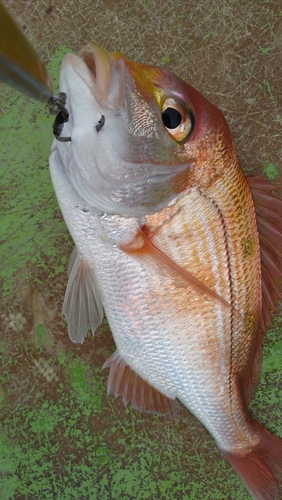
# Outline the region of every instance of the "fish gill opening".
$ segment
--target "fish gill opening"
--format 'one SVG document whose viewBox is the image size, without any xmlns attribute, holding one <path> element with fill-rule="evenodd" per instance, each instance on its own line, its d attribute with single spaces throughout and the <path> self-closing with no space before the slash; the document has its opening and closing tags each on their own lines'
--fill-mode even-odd
<svg viewBox="0 0 282 500">
<path fill-rule="evenodd" d="M 235 305 L 234 290 L 232 284 L 232 272 L 230 252 L 228 244 L 228 235 L 226 226 L 223 214 L 220 208 L 213 198 L 202 192 L 201 191 L 201 195 L 209 201 L 215 208 L 218 213 L 224 235 L 224 241 L 226 257 L 227 265 L 228 280 L 230 295 L 230 340 L 229 344 L 230 348 L 229 365 L 228 386 L 228 390 L 231 410 L 231 414 L 234 424 L 240 433 L 240 430 L 237 425 L 234 413 L 233 389 L 232 385 L 233 368 L 234 332 L 234 322 L 235 316 L 239 314 L 241 316 L 239 312 L 236 310 Z"/>
</svg>

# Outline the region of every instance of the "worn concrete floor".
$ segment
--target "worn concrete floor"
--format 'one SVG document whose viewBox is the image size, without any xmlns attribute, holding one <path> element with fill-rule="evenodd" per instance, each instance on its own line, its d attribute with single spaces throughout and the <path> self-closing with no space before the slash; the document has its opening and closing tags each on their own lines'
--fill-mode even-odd
<svg viewBox="0 0 282 500">
<path fill-rule="evenodd" d="M 48 171 L 48 159 L 52 135 L 52 121 L 44 107 L 1 84 L 0 117 L 0 294 L 0 482 L 1 500 L 77 500 L 143 499 L 162 500 L 246 500 L 250 497 L 236 475 L 221 457 L 208 433 L 184 407 L 177 422 L 123 408 L 122 402 L 106 395 L 107 374 L 100 367 L 115 347 L 106 320 L 93 339 L 89 335 L 82 347 L 72 344 L 67 335 L 65 322 L 60 313 L 67 279 L 66 271 L 72 243 L 57 204 Z M 49 2 L 45 0 L 4 0 L 5 4 L 46 63 L 56 85 L 63 53 L 77 50 L 89 41 L 95 41 L 106 49 L 124 52 L 129 58 L 150 64 L 163 65 L 187 80 L 222 109 L 230 125 L 244 169 L 248 172 L 264 173 L 282 186 L 282 97 L 281 93 L 282 11 L 278 1 L 270 0 L 189 0 L 141 0 L 131 1 L 118 0 L 94 1 L 86 0 Z M 261 381 L 252 405 L 255 417 L 282 438 L 282 321 L 279 311 L 267 336 Z"/>
</svg>

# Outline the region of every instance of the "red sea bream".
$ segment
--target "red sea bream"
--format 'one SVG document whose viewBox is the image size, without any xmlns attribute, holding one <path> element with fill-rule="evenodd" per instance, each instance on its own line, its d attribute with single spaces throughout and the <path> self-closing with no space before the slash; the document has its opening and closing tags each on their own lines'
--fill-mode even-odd
<svg viewBox="0 0 282 500">
<path fill-rule="evenodd" d="M 68 54 L 63 60 L 60 79 L 61 91 L 66 93 L 70 117 L 61 134 L 72 138 L 67 143 L 54 139 L 50 161 L 51 174 L 59 204 L 75 245 L 69 268 L 69 279 L 63 310 L 67 319 L 70 338 L 75 342 L 83 342 L 90 324 L 93 334 L 99 325 L 105 311 L 117 348 L 104 366 L 110 368 L 108 392 L 122 396 L 125 404 L 130 402 L 134 408 L 164 414 L 177 413 L 179 400 L 199 419 L 212 435 L 218 447 L 239 474 L 254 500 L 271 500 L 280 498 L 279 483 L 282 471 L 282 442 L 259 424 L 247 410 L 260 371 L 263 336 L 278 298 L 282 264 L 282 201 L 272 194 L 273 187 L 261 178 L 246 178 L 240 165 L 228 126 L 221 112 L 191 86 L 166 70 L 135 63 L 118 53 L 107 53 L 94 44 L 88 44 L 78 55 Z"/>
</svg>

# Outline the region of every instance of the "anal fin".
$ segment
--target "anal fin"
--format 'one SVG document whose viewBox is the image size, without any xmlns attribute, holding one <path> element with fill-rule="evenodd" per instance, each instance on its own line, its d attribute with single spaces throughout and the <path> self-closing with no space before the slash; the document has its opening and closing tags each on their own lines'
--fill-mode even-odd
<svg viewBox="0 0 282 500">
<path fill-rule="evenodd" d="M 76 343 L 83 343 L 85 337 L 90 325 L 93 335 L 103 319 L 103 308 L 98 287 L 94 273 L 91 270 L 87 262 L 77 251 L 75 246 L 71 256 L 68 270 L 69 278 L 64 300 L 62 311 L 67 320 L 68 326 L 68 332 L 72 341 Z"/>
<path fill-rule="evenodd" d="M 156 414 L 176 417 L 179 414 L 180 408 L 176 399 L 169 398 L 151 386 L 135 373 L 125 362 L 116 350 L 108 359 L 104 364 L 103 368 L 110 368 L 107 390 L 108 395 L 113 394 L 115 397 L 122 396 L 124 405 L 127 406 L 128 402 L 136 410 L 140 410 Z"/>
</svg>

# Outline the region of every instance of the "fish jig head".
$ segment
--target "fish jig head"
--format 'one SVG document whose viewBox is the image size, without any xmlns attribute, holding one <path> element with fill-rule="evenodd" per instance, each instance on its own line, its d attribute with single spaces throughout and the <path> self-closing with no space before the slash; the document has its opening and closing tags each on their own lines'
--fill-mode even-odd
<svg viewBox="0 0 282 500">
<path fill-rule="evenodd" d="M 49 108 L 51 115 L 57 115 L 53 124 L 53 133 L 56 139 L 62 142 L 70 142 L 72 137 L 67 137 L 61 136 L 64 124 L 68 122 L 69 117 L 69 113 L 65 107 L 66 101 L 66 95 L 63 91 L 57 95 L 53 95 L 49 98 L 48 102 Z"/>
<path fill-rule="evenodd" d="M 56 96 L 54 95 L 48 100 L 49 109 L 51 114 L 56 116 L 55 120 L 53 124 L 53 133 L 58 141 L 65 142 L 70 142 L 72 137 L 61 136 L 64 124 L 68 122 L 69 117 L 69 113 L 65 107 L 66 99 L 66 95 L 63 91 Z M 101 130 L 105 123 L 105 116 L 103 114 L 95 127 L 97 132 Z"/>
</svg>

